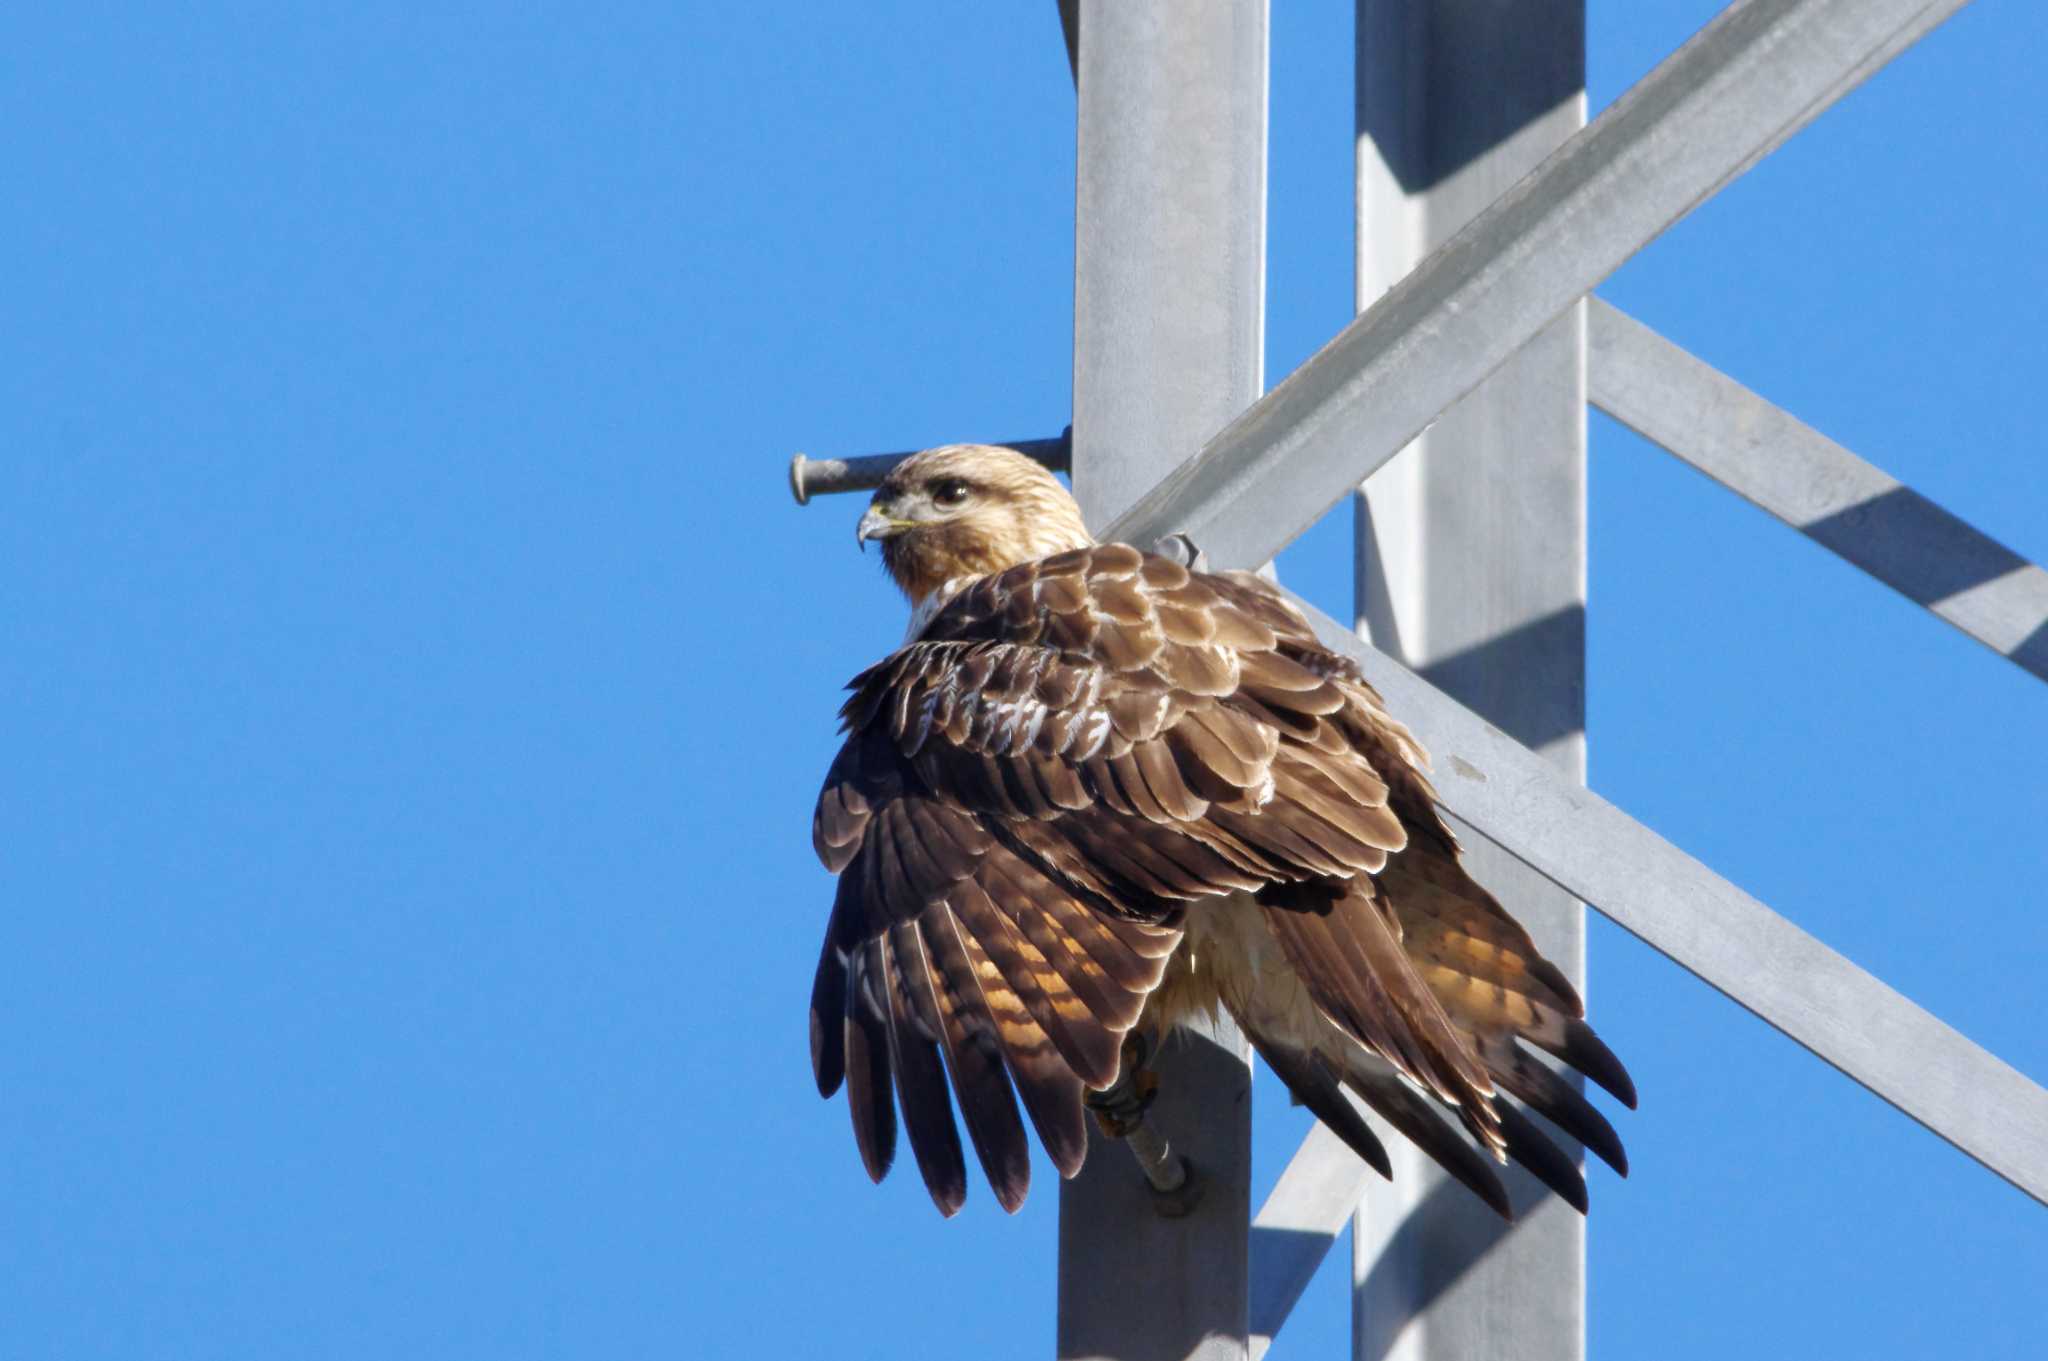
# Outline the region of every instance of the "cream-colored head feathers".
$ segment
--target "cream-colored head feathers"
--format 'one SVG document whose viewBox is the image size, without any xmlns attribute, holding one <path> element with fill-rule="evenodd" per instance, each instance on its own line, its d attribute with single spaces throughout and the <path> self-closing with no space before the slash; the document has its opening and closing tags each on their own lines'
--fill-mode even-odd
<svg viewBox="0 0 2048 1361">
<path fill-rule="evenodd" d="M 947 445 L 920 452 L 895 467 L 876 492 L 857 532 L 860 541 L 880 540 L 885 567 L 915 607 L 948 581 L 981 576 L 1093 543 L 1074 498 L 1052 473 L 1031 459 L 1010 449 L 986 445 Z"/>
</svg>

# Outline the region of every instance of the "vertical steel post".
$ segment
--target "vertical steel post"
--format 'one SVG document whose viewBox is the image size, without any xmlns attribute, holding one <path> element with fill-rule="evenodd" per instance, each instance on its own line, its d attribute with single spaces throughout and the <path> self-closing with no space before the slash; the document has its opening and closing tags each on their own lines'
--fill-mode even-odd
<svg viewBox="0 0 2048 1361">
<path fill-rule="evenodd" d="M 1584 771 L 1585 324 L 1582 306 L 1562 317 L 1367 483 L 1358 500 L 1357 616 L 1371 640 L 1582 780 Z M 1584 124 L 1584 0 L 1359 0 L 1357 8 L 1357 305 L 1363 309 Z M 1577 1361 L 1584 1352 L 1584 1223 L 1577 1214 L 1517 1171 L 1509 1184 L 1522 1218 L 1511 1230 L 1402 1140 L 1394 1139 L 1395 1186 L 1371 1188 L 1354 1221 L 1354 1356 L 1412 1361 Z M 1576 980 L 1583 974 L 1583 908 L 1496 849 L 1465 835 L 1473 870 L 1532 931 L 1543 950 Z"/>
<path fill-rule="evenodd" d="M 1170 7 L 1081 0 L 1078 30 L 1078 137 L 1073 452 L 1074 486 L 1091 526 L 1104 526 L 1261 394 L 1262 376 L 1268 10 L 1265 0 L 1188 0 Z M 1227 1019 L 1205 1033 L 1182 1032 L 1158 1059 L 1162 1090 L 1151 1120 L 1190 1160 L 1202 1184 L 1200 1201 L 1186 1218 L 1162 1218 L 1128 1151 L 1094 1133 L 1086 1167 L 1061 1193 L 1058 1355 L 1140 1361 L 1245 1356 L 1250 1084 L 1247 1046 Z"/>
</svg>

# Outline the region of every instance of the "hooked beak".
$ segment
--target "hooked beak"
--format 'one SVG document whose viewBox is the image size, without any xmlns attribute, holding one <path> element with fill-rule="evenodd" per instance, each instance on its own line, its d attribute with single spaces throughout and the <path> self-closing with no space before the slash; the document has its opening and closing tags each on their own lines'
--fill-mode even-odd
<svg viewBox="0 0 2048 1361">
<path fill-rule="evenodd" d="M 858 523 L 856 531 L 857 544 L 864 550 L 866 542 L 870 540 L 886 540 L 897 536 L 912 528 L 914 522 L 896 519 L 884 513 L 879 506 L 871 504 L 867 509 Z"/>
</svg>

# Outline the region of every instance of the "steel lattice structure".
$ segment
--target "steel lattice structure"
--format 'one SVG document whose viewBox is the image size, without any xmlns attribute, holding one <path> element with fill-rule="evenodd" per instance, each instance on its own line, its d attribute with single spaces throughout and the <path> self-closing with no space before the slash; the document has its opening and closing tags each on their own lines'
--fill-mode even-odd
<svg viewBox="0 0 2048 1361">
<path fill-rule="evenodd" d="M 1060 0 L 1079 104 L 1074 414 L 1070 435 L 1023 445 L 1073 472 L 1076 492 L 1102 539 L 1144 543 L 1182 532 L 1222 567 L 1258 566 L 1360 486 L 1360 618 L 1347 626 L 1301 602 L 1331 648 L 1350 654 L 1433 753 L 1442 803 L 1496 855 L 1479 873 L 1520 906 L 1538 901 L 1531 927 L 1568 972 L 1581 957 L 1583 900 L 2038 1201 L 2048 1202 L 2048 1092 L 1583 786 L 1584 411 L 1589 402 L 2039 678 L 2048 680 L 2048 574 L 1589 294 L 1628 258 L 1966 3 L 1962 0 L 1738 0 L 1588 125 L 1583 108 L 1584 0 L 1359 0 L 1359 317 L 1270 392 L 1262 387 L 1268 0 L 1199 0 L 1167 6 Z M 1361 1199 L 1370 1174 L 1334 1136 L 1316 1126 L 1257 1215 L 1249 1213 L 1247 1047 L 1228 1025 L 1167 1057 L 1158 1119 L 1208 1178 L 1191 1218 L 1160 1219 L 1125 1159 L 1098 1153 L 1061 1193 L 1061 1357 L 1260 1357 Z M 1536 1214 L 1509 1233 L 1439 1196 L 1417 1157 L 1354 1236 L 1357 1356 L 1503 1356 L 1509 1339 L 1437 1313 L 1450 1284 L 1520 1318 L 1515 1355 L 1583 1355 L 1583 1227 L 1572 1214 Z M 1563 498 L 1544 527 L 1507 527 L 1469 488 L 1483 479 Z M 874 486 L 894 456 L 795 466 L 796 494 Z M 1444 587 L 1452 558 L 1488 575 L 1472 597 L 1513 596 L 1490 617 L 1456 614 Z M 1135 1300 L 1115 1262 L 1172 1262 Z M 1498 677 L 1511 668 L 1524 694 L 1503 700 Z"/>
</svg>

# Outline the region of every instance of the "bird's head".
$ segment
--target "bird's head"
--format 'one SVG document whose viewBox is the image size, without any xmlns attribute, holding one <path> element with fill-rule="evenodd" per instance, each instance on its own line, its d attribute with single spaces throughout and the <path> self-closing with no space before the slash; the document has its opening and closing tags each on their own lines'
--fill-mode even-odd
<svg viewBox="0 0 2048 1361">
<path fill-rule="evenodd" d="M 984 445 L 951 445 L 925 450 L 899 463 L 878 488 L 856 531 L 858 542 L 880 541 L 884 566 L 915 607 L 951 579 L 983 576 L 1022 563 L 1093 543 L 1074 498 L 1054 476 L 1035 461 L 1011 449 Z"/>
</svg>

